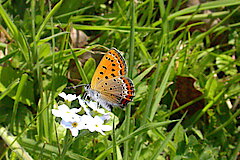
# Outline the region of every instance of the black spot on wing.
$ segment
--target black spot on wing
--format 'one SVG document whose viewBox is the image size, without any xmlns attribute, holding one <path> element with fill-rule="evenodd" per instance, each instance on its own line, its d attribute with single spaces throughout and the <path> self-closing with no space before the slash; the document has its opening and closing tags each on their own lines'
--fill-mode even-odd
<svg viewBox="0 0 240 160">
<path fill-rule="evenodd" d="M 102 68 L 107 69 L 107 67 L 106 66 L 102 66 Z"/>
</svg>

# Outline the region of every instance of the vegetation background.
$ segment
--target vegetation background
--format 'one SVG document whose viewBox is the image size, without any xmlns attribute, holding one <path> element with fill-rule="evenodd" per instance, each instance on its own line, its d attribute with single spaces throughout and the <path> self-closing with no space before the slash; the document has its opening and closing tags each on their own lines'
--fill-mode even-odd
<svg viewBox="0 0 240 160">
<path fill-rule="evenodd" d="M 207 1 L 203 2 L 192 0 L 187 1 L 163 0 L 128 1 L 124 0 L 113 1 L 103 0 L 94 1 L 64 0 L 60 1 L 32 0 L 1 0 L 0 9 L 0 101 L 0 159 L 136 159 L 169 159 L 173 160 L 188 159 L 220 159 L 233 160 L 239 158 L 240 144 L 239 125 L 240 76 L 239 72 L 240 60 L 240 24 L 239 20 L 240 12 L 239 7 L 240 1 L 232 0 Z M 136 95 L 132 103 L 123 109 L 114 108 L 113 112 L 119 119 L 117 128 L 105 136 L 95 133 L 87 133 L 81 134 L 75 139 L 68 135 L 63 136 L 51 112 L 59 93 L 63 92 L 83 94 L 83 90 L 66 90 L 66 86 L 89 83 L 102 54 L 106 52 L 112 46 L 123 52 L 128 65 L 128 76 L 134 80 Z"/>
</svg>

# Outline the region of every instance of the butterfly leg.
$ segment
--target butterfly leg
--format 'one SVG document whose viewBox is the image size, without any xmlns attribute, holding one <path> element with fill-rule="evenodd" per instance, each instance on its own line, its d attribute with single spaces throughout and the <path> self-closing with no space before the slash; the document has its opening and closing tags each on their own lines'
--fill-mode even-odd
<svg viewBox="0 0 240 160">
<path fill-rule="evenodd" d="M 89 98 L 89 96 L 87 92 L 86 91 L 83 95 L 83 99 L 85 99 Z"/>
</svg>

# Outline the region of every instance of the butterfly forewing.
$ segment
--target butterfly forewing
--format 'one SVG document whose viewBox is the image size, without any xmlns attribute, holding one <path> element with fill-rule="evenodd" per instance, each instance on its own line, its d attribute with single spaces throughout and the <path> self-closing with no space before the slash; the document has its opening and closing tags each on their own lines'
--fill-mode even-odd
<svg viewBox="0 0 240 160">
<path fill-rule="evenodd" d="M 121 54 L 117 49 L 113 48 L 114 49 L 109 50 L 103 57 L 98 66 L 92 78 L 91 84 L 91 88 L 94 89 L 96 88 L 101 81 L 104 81 L 114 77 L 122 76 L 126 75 L 127 69 L 125 61 Z"/>
</svg>

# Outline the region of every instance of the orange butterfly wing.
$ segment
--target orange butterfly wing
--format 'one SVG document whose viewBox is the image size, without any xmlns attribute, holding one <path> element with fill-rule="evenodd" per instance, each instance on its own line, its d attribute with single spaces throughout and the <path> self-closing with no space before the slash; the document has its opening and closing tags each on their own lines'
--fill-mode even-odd
<svg viewBox="0 0 240 160">
<path fill-rule="evenodd" d="M 92 78 L 91 85 L 91 89 L 96 89 L 96 88 L 101 81 L 104 81 L 111 78 L 121 76 L 125 76 L 127 72 L 127 69 L 125 61 L 123 57 L 119 51 L 117 49 L 113 48 L 114 49 L 109 50 L 103 57 L 98 66 Z"/>
<path fill-rule="evenodd" d="M 103 102 L 102 104 L 123 106 L 125 105 L 133 99 L 135 91 L 134 90 L 134 86 L 132 80 L 126 77 L 125 76 L 127 72 L 127 67 L 124 59 L 120 52 L 116 49 L 114 48 L 110 50 L 103 56 L 103 57 L 96 70 L 93 76 L 91 83 L 91 89 L 97 91 L 100 95 L 98 101 Z"/>
</svg>

